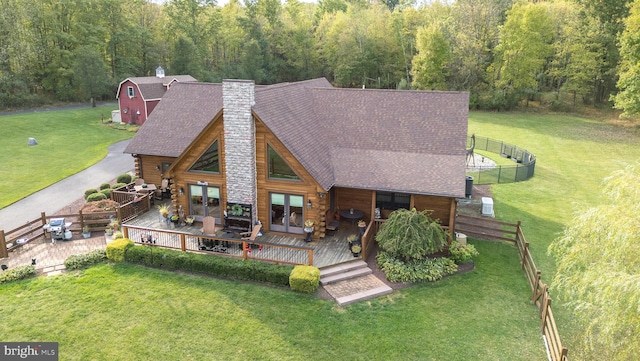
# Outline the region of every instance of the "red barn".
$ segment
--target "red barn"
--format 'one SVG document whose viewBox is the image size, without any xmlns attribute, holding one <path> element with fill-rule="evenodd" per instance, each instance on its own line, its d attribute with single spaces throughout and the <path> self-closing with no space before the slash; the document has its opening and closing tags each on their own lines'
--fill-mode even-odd
<svg viewBox="0 0 640 361">
<path fill-rule="evenodd" d="M 189 75 L 178 75 L 165 77 L 163 67 L 157 67 L 155 77 L 135 77 L 127 78 L 119 84 L 116 97 L 118 100 L 121 119 L 123 123 L 142 125 L 160 101 L 164 94 L 174 82 L 197 82 L 197 80 Z"/>
</svg>

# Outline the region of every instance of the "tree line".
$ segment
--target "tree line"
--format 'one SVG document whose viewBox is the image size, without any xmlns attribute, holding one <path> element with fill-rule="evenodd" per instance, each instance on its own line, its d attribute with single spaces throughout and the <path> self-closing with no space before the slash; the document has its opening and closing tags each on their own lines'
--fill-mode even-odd
<svg viewBox="0 0 640 361">
<path fill-rule="evenodd" d="M 0 0 L 0 108 L 33 106 L 53 101 L 76 101 L 92 99 L 113 99 L 118 83 L 128 77 L 153 75 L 157 66 L 163 66 L 168 74 L 190 74 L 200 81 L 218 82 L 225 78 L 253 79 L 259 85 L 324 77 L 339 87 L 354 87 L 469 91 L 472 109 L 509 109 L 528 101 L 542 101 L 557 109 L 582 104 L 617 107 L 629 114 L 639 113 L 637 77 L 640 0 L 538 0 L 480 0 L 430 1 L 417 5 L 411 0 L 320 0 L 316 4 L 294 0 L 233 0 L 219 7 L 214 0 L 169 0 L 162 5 L 142 0 Z"/>
</svg>

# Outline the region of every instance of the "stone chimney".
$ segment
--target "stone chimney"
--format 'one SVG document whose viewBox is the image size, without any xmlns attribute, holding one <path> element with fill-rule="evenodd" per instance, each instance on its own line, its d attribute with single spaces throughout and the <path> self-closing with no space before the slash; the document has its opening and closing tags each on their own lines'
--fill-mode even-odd
<svg viewBox="0 0 640 361">
<path fill-rule="evenodd" d="M 223 109 L 225 162 L 227 201 L 231 203 L 252 204 L 252 226 L 257 220 L 257 190 L 256 157 L 255 123 L 252 114 L 252 108 L 255 103 L 254 96 L 254 82 L 245 80 L 223 80 Z"/>
</svg>

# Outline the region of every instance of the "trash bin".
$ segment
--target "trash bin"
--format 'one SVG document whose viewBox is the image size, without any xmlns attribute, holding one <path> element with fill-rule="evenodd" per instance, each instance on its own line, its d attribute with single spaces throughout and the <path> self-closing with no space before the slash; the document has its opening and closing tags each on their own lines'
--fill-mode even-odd
<svg viewBox="0 0 640 361">
<path fill-rule="evenodd" d="M 471 176 L 466 176 L 466 180 L 465 195 L 466 198 L 470 198 L 472 197 L 473 185 L 474 178 Z"/>
</svg>

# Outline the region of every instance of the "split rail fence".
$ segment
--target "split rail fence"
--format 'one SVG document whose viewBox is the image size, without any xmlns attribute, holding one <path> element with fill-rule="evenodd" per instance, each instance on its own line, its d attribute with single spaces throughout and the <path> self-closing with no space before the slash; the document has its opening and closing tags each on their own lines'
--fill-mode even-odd
<svg viewBox="0 0 640 361">
<path fill-rule="evenodd" d="M 475 217 L 459 214 L 456 219 L 456 231 L 478 239 L 491 240 L 500 240 L 512 242 L 517 246 L 522 267 L 532 292 L 531 302 L 538 308 L 541 321 L 541 330 L 548 354 L 552 361 L 568 361 L 568 349 L 562 345 L 551 306 L 552 300 L 549 294 L 548 286 L 541 281 L 541 271 L 537 269 L 529 248 L 529 244 L 526 240 L 519 221 L 515 224 L 491 219 Z"/>
</svg>

